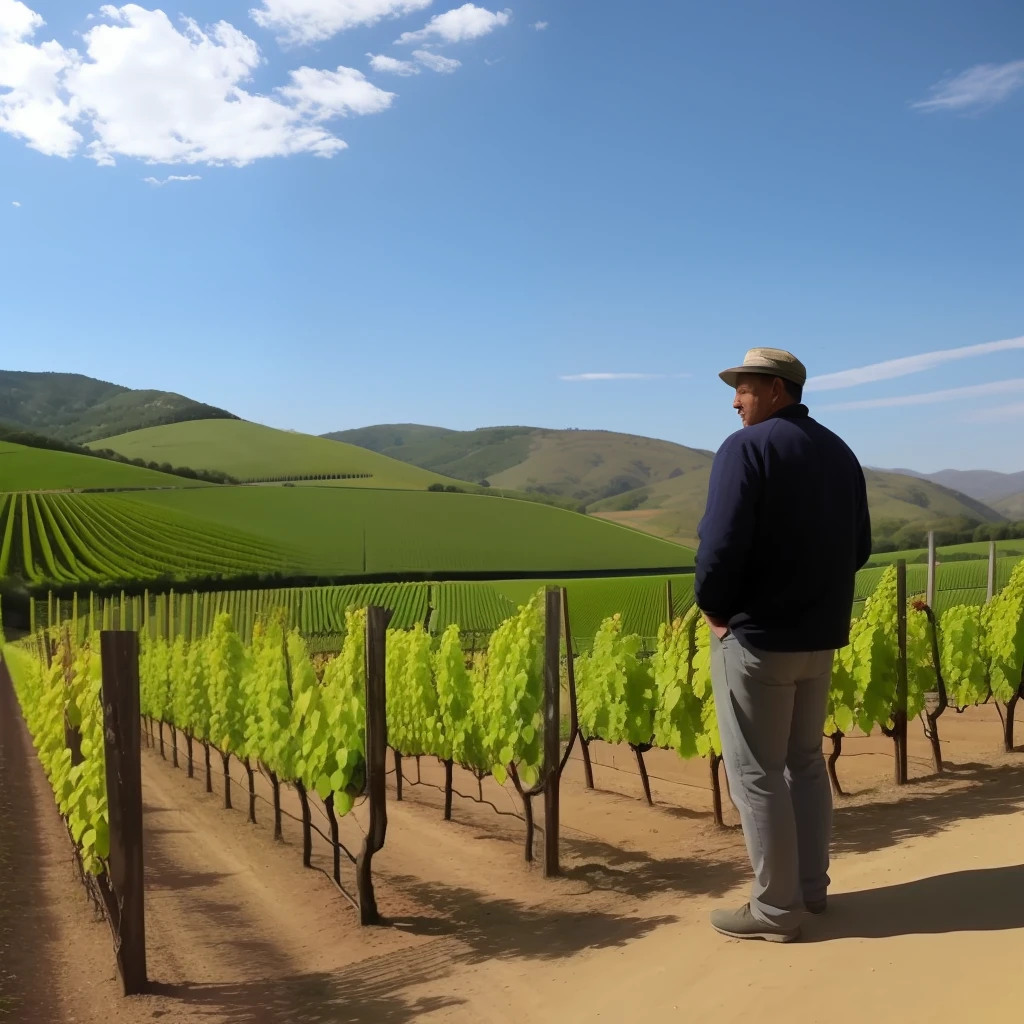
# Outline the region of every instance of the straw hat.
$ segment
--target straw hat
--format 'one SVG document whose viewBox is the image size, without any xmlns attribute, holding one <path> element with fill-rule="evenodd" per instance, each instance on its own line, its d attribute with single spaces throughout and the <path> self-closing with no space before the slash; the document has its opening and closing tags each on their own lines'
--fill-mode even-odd
<svg viewBox="0 0 1024 1024">
<path fill-rule="evenodd" d="M 746 354 L 742 365 L 721 371 L 719 376 L 729 387 L 735 387 L 740 374 L 756 373 L 781 378 L 801 386 L 805 384 L 807 376 L 805 365 L 791 353 L 780 349 L 759 347 L 750 349 Z"/>
</svg>

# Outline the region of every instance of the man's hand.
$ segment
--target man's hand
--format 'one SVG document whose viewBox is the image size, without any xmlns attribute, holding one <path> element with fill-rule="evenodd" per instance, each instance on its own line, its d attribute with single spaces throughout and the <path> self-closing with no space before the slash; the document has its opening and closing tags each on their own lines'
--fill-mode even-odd
<svg viewBox="0 0 1024 1024">
<path fill-rule="evenodd" d="M 704 617 L 710 629 L 719 640 L 723 639 L 728 630 L 728 623 L 722 620 L 716 619 L 704 613 Z"/>
</svg>

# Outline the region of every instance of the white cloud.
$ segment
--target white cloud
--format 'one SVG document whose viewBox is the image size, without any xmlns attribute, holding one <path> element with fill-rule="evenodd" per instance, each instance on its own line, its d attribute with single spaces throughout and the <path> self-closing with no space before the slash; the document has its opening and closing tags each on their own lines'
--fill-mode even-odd
<svg viewBox="0 0 1024 1024">
<path fill-rule="evenodd" d="M 19 209 L 22 205 L 20 201 L 12 201 L 12 205 L 15 207 L 19 207 Z"/>
<path fill-rule="evenodd" d="M 445 43 L 453 43 L 476 39 L 488 34 L 496 28 L 507 25 L 511 17 L 511 11 L 492 12 L 469 2 L 462 6 L 433 17 L 424 28 L 415 32 L 404 32 L 396 42 L 403 44 L 424 42 L 436 38 Z"/>
<path fill-rule="evenodd" d="M 911 104 L 912 108 L 928 112 L 943 111 L 959 111 L 992 106 L 1004 100 L 1024 84 L 1024 59 L 999 65 L 985 64 L 974 66 L 954 77 L 943 80 L 931 88 L 932 98 Z"/>
<path fill-rule="evenodd" d="M 811 377 L 804 390 L 817 391 L 839 389 L 900 377 L 934 368 L 947 362 L 1006 351 L 1024 349 L 1024 336 L 1015 338 L 932 352 L 885 361 L 853 369 Z"/>
<path fill-rule="evenodd" d="M 54 40 L 35 45 L 31 41 L 44 22 L 43 18 L 18 0 L 0 0 L 0 130 L 21 138 L 31 147 L 47 155 L 71 156 L 83 139 L 72 123 L 78 115 L 77 102 L 62 91 L 61 77 L 81 60 L 75 50 L 65 48 Z"/>
<path fill-rule="evenodd" d="M 382 112 L 392 104 L 395 94 L 383 90 L 369 82 L 361 72 L 355 69 L 339 66 L 335 72 L 304 67 L 291 72 L 292 83 L 277 91 L 293 104 L 296 110 L 315 122 L 349 114 L 364 115 Z"/>
<path fill-rule="evenodd" d="M 608 373 L 598 372 L 600 373 L 587 373 L 564 375 L 559 378 L 564 381 L 577 382 L 618 380 L 646 380 L 690 377 L 690 373 L 677 373 L 673 374 L 659 373 L 618 372 Z"/>
<path fill-rule="evenodd" d="M 202 180 L 200 175 L 193 175 L 171 175 L 162 180 L 155 177 L 147 177 L 142 180 L 157 187 L 162 186 L 170 182 L 189 182 Z"/>
<path fill-rule="evenodd" d="M 546 21 L 535 21 L 531 26 L 534 30 L 539 31 L 543 31 L 547 29 L 550 23 Z"/>
<path fill-rule="evenodd" d="M 421 10 L 431 5 L 432 0 L 263 0 L 261 7 L 250 10 L 250 15 L 257 24 L 277 32 L 280 41 L 287 44 L 306 44 L 325 40 L 342 31 L 358 26 L 372 25 L 383 19 Z"/>
<path fill-rule="evenodd" d="M 427 50 L 415 50 L 412 55 L 420 64 L 429 69 L 441 73 L 451 73 L 461 67 L 461 62 L 455 59 L 445 57 Z"/>
<path fill-rule="evenodd" d="M 385 55 L 375 55 L 367 52 L 366 56 L 370 58 L 369 62 L 372 69 L 380 73 L 390 73 L 405 76 L 417 75 L 422 70 L 414 62 L 401 60 Z"/>
<path fill-rule="evenodd" d="M 347 146 L 323 124 L 333 117 L 380 112 L 395 98 L 366 80 L 360 71 L 344 67 L 331 71 L 302 67 L 290 72 L 290 82 L 266 96 L 242 88 L 262 61 L 257 43 L 223 20 L 204 31 L 192 19 L 182 18 L 180 31 L 161 10 L 148 11 L 136 5 L 100 8 L 108 23 L 95 25 L 84 34 L 85 57 L 54 42 L 34 46 L 29 41 L 43 21 L 18 0 L 0 0 L 0 84 L 11 91 L 0 93 L 0 129 L 26 139 L 29 145 L 47 154 L 71 157 L 90 134 L 86 150 L 100 164 L 111 165 L 119 155 L 156 163 L 225 163 L 241 166 L 261 158 L 307 152 L 328 158 Z"/>
<path fill-rule="evenodd" d="M 981 384 L 907 395 L 891 396 L 830 404 L 816 407 L 821 411 L 850 411 L 935 404 L 953 400 L 980 397 L 989 395 L 1019 392 L 1024 389 L 1024 378 L 1000 380 Z"/>
</svg>

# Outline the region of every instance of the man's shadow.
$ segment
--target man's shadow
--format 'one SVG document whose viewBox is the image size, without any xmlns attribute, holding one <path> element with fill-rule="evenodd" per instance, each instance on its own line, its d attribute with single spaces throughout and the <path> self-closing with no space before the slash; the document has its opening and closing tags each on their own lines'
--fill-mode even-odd
<svg viewBox="0 0 1024 1024">
<path fill-rule="evenodd" d="M 819 917 L 807 918 L 803 927 L 805 941 L 825 941 L 852 937 L 877 938 L 911 934 L 932 934 L 963 931 L 986 931 L 1024 929 L 1024 864 L 1014 866 L 972 870 L 943 874 L 911 882 L 828 896 L 828 911 Z"/>
</svg>

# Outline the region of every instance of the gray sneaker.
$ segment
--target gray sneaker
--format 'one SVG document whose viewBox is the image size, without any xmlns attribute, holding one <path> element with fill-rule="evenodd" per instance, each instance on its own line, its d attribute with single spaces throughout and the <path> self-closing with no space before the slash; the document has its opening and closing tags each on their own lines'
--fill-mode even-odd
<svg viewBox="0 0 1024 1024">
<path fill-rule="evenodd" d="M 749 904 L 744 904 L 741 908 L 734 910 L 717 910 L 712 912 L 710 919 L 712 927 L 721 934 L 737 939 L 762 939 L 772 942 L 793 942 L 801 936 L 799 927 L 788 929 L 761 923 L 751 913 Z"/>
</svg>

